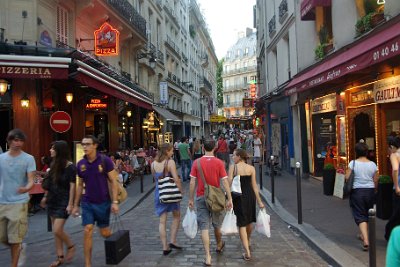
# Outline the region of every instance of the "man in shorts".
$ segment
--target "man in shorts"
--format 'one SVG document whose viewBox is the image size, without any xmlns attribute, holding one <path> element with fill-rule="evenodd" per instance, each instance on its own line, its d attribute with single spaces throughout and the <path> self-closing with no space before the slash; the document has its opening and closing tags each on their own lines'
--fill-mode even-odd
<svg viewBox="0 0 400 267">
<path fill-rule="evenodd" d="M 204 185 L 197 165 L 197 161 L 199 159 L 206 183 L 216 187 L 220 187 L 220 181 L 221 179 L 227 195 L 226 209 L 232 209 L 232 201 L 229 184 L 224 162 L 214 156 L 215 142 L 212 138 L 204 142 L 205 155 L 201 158 L 197 159 L 193 164 L 190 175 L 191 177 L 190 184 L 189 207 L 190 209 L 194 209 L 194 193 L 196 186 L 196 179 L 198 184 L 196 193 L 197 199 L 196 199 L 198 227 L 201 231 L 201 236 L 205 252 L 204 266 L 211 266 L 210 242 L 209 233 L 210 218 L 213 226 L 217 244 L 216 252 L 221 253 L 226 245 L 222 240 L 221 228 L 225 213 L 224 211 L 218 212 L 211 212 L 207 209 L 204 194 Z"/>
<path fill-rule="evenodd" d="M 24 133 L 19 129 L 13 129 L 8 133 L 7 140 L 10 150 L 0 155 L 0 241 L 11 248 L 11 266 L 15 267 L 24 265 L 25 252 L 22 243 L 24 237 L 27 231 L 28 215 L 29 190 L 33 187 L 34 179 L 36 168 L 34 157 L 22 150 L 26 137 Z"/>
<path fill-rule="evenodd" d="M 110 220 L 110 212 L 117 214 L 119 211 L 117 196 L 118 192 L 118 173 L 114 170 L 114 165 L 110 158 L 97 152 L 98 140 L 93 136 L 88 136 L 84 137 L 81 143 L 84 151 L 84 158 L 77 163 L 77 173 L 80 178 L 77 184 L 77 195 L 74 201 L 74 208 L 72 212 L 74 216 L 78 216 L 80 198 L 82 197 L 81 205 L 82 211 L 82 224 L 84 227 L 84 249 L 85 267 L 91 267 L 92 238 L 94 226 L 96 222 L 100 232 L 103 237 L 108 237 L 112 234 L 109 226 Z M 107 183 L 111 184 L 111 195 Z M 83 182 L 85 192 L 82 196 L 83 188 Z"/>
</svg>

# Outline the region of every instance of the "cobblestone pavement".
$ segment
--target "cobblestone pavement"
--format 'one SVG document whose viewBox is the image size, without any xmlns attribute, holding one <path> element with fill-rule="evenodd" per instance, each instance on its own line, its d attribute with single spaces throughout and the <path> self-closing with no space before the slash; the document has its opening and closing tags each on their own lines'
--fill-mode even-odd
<svg viewBox="0 0 400 267">
<path fill-rule="evenodd" d="M 285 224 L 276 214 L 271 213 L 271 238 L 264 237 L 255 232 L 252 237 L 252 261 L 246 262 L 241 258 L 242 250 L 239 235 L 222 237 L 226 242 L 225 250 L 220 256 L 212 251 L 212 266 L 300 266 L 328 266 L 328 264 Z M 178 243 L 185 248 L 181 251 L 174 251 L 167 256 L 162 256 L 162 249 L 158 234 L 158 218 L 154 213 L 154 197 L 151 193 L 139 206 L 122 216 L 122 222 L 125 228 L 130 230 L 131 252 L 118 266 L 202 266 L 204 255 L 200 234 L 191 240 L 185 236 L 182 229 L 179 230 Z M 25 266 L 34 267 L 48 266 L 56 258 L 54 244 L 51 240 L 27 244 L 27 260 Z M 93 261 L 93 267 L 105 266 L 104 243 L 97 230 L 94 234 Z M 62 266 L 83 266 L 83 232 L 79 230 L 70 234 L 77 247 L 77 252 L 73 261 Z M 0 249 L 0 266 L 8 266 L 10 262 L 10 253 L 8 249 Z M 187 193 L 181 206 L 182 214 L 182 220 L 186 211 L 187 205 Z M 211 247 L 214 252 L 216 245 L 213 235 L 211 241 Z M 185 184 L 186 192 L 188 192 L 188 184 Z M 170 215 L 167 223 L 171 223 Z"/>
</svg>

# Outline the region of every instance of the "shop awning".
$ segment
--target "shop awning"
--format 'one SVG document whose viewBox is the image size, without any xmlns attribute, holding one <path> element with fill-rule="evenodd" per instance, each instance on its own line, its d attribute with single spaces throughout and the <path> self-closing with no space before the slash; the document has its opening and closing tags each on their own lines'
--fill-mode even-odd
<svg viewBox="0 0 400 267">
<path fill-rule="evenodd" d="M 155 111 L 167 121 L 180 122 L 182 122 L 182 120 L 180 119 L 175 115 L 166 109 L 161 107 L 155 106 L 154 105 L 152 106 Z"/>
<path fill-rule="evenodd" d="M 300 8 L 301 14 L 301 20 L 315 20 L 315 7 L 318 6 L 325 6 L 323 7 L 331 6 L 331 0 L 303 0 L 301 3 L 301 10 Z"/>
<path fill-rule="evenodd" d="M 138 92 L 131 88 L 125 85 L 111 77 L 80 61 L 74 62 L 78 65 L 77 72 L 70 76 L 75 79 L 81 83 L 102 92 L 141 107 L 150 110 L 152 109 L 152 100 L 146 96 L 142 95 Z"/>
<path fill-rule="evenodd" d="M 9 78 L 32 79 L 68 79 L 68 75 L 69 65 L 71 62 L 70 58 L 55 57 L 33 56 L 9 55 L 0 55 L 0 78 Z"/>
<path fill-rule="evenodd" d="M 400 55 L 400 32 L 398 29 L 398 24 L 394 22 L 394 24 L 381 31 L 366 38 L 355 44 L 351 44 L 335 53 L 332 58 L 319 62 L 316 66 L 313 66 L 299 74 L 285 87 L 285 94 L 289 95 L 307 90 L 327 82 L 329 82 L 344 76 L 348 74 L 356 72 L 373 65 L 394 57 Z"/>
</svg>

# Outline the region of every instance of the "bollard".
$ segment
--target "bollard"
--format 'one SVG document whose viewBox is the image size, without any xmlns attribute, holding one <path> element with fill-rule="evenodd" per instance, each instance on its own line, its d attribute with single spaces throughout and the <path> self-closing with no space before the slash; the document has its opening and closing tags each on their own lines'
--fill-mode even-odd
<svg viewBox="0 0 400 267">
<path fill-rule="evenodd" d="M 262 162 L 260 162 L 259 165 L 259 180 L 260 180 L 259 182 L 260 190 L 264 189 L 263 188 L 263 181 L 262 166 Z"/>
<path fill-rule="evenodd" d="M 369 215 L 368 228 L 369 248 L 369 266 L 372 267 L 376 267 L 376 218 L 375 216 L 376 212 L 374 208 L 373 209 L 369 209 L 368 213 Z"/>
<path fill-rule="evenodd" d="M 301 164 L 300 162 L 296 162 L 296 173 L 297 191 L 297 199 L 298 217 L 298 224 L 302 224 L 302 204 L 301 187 L 301 183 L 300 168 Z"/>
<path fill-rule="evenodd" d="M 140 192 L 143 193 L 144 192 L 144 188 L 143 181 L 144 176 L 143 171 L 140 176 Z"/>
<path fill-rule="evenodd" d="M 270 160 L 270 169 L 271 185 L 271 199 L 272 203 L 275 203 L 275 199 L 274 184 L 274 175 L 275 177 L 274 168 L 274 157 L 275 156 L 271 155 Z"/>
</svg>

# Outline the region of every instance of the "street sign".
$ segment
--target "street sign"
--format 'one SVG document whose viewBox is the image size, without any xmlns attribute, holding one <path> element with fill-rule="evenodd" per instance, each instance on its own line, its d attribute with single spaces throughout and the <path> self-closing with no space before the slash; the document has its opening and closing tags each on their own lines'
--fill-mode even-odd
<svg viewBox="0 0 400 267">
<path fill-rule="evenodd" d="M 53 131 L 54 131 L 58 133 L 63 133 L 69 130 L 71 126 L 72 122 L 72 120 L 69 114 L 63 111 L 57 111 L 52 114 L 50 118 L 50 125 Z"/>
</svg>

